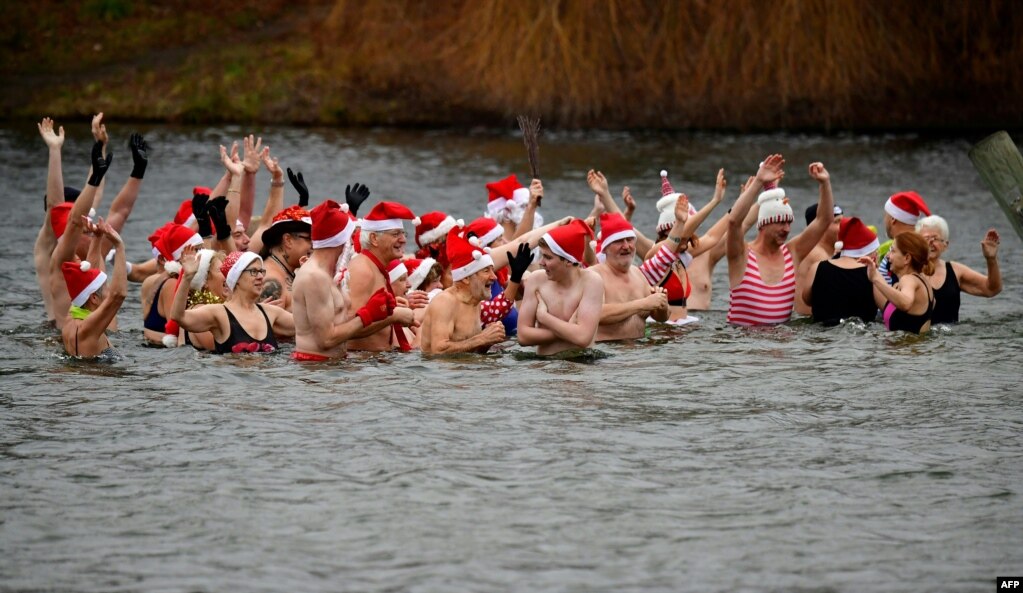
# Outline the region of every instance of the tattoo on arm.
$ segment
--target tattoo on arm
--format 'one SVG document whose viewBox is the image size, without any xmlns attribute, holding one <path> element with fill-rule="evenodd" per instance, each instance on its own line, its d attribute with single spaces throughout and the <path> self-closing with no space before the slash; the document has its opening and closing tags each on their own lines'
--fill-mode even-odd
<svg viewBox="0 0 1023 593">
<path fill-rule="evenodd" d="M 269 279 L 265 281 L 263 289 L 260 296 L 260 300 L 265 300 L 267 299 L 276 300 L 281 298 L 283 291 L 281 284 L 275 279 Z"/>
</svg>

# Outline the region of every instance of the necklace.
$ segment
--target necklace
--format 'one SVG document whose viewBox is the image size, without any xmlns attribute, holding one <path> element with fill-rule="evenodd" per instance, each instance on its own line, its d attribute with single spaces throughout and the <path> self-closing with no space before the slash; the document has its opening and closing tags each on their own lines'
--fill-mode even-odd
<svg viewBox="0 0 1023 593">
<path fill-rule="evenodd" d="M 295 277 L 295 273 L 282 261 L 273 253 L 271 253 L 270 256 L 288 275 L 288 282 L 289 286 L 290 286 Z"/>
</svg>

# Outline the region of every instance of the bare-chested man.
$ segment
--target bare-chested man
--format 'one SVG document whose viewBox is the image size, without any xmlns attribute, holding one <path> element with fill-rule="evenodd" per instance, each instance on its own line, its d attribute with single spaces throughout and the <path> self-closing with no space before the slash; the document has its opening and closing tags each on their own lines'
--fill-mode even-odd
<svg viewBox="0 0 1023 593">
<path fill-rule="evenodd" d="M 450 263 L 453 284 L 435 297 L 426 309 L 421 335 L 421 349 L 426 354 L 446 354 L 472 352 L 485 352 L 490 346 L 504 341 L 506 336 L 503 324 L 497 321 L 481 327 L 480 303 L 490 298 L 492 285 L 497 281 L 492 258 L 479 247 L 472 244 L 461 235 L 461 228 L 455 226 L 448 234 L 446 241 L 447 258 Z M 528 247 L 523 248 L 528 255 Z"/>
<path fill-rule="evenodd" d="M 402 220 L 411 220 L 415 225 L 421 221 L 404 205 L 393 202 L 379 202 L 360 223 L 360 240 L 362 251 L 351 259 L 348 268 L 348 281 L 352 311 L 356 311 L 365 306 L 376 293 L 382 289 L 393 297 L 386 267 L 392 260 L 402 258 L 407 239 Z M 347 348 L 358 351 L 389 351 L 396 347 L 406 352 L 412 348 L 401 328 L 401 322 L 382 328 L 367 337 L 350 340 Z"/>
<path fill-rule="evenodd" d="M 651 287 L 638 267 L 633 265 L 636 249 L 636 234 L 632 226 L 620 213 L 603 213 L 600 217 L 601 239 L 597 247 L 598 258 L 602 262 L 592 268 L 604 281 L 604 299 L 596 341 L 604 341 L 640 338 L 644 336 L 647 316 L 662 322 L 669 318 L 669 308 L 667 294 L 664 289 Z"/>
<path fill-rule="evenodd" d="M 535 273 L 524 279 L 524 296 L 518 320 L 518 340 L 522 346 L 537 346 L 537 354 L 550 355 L 569 350 L 590 347 L 594 342 L 599 325 L 604 295 L 603 280 L 599 274 L 582 267 L 586 244 L 592 236 L 592 232 L 584 221 L 576 219 L 545 234 L 540 243 L 540 265 L 545 274 Z"/>
<path fill-rule="evenodd" d="M 312 254 L 297 272 L 293 287 L 293 310 L 296 333 L 296 345 L 291 357 L 296 361 L 319 362 L 345 357 L 347 340 L 373 334 L 394 323 L 412 324 L 412 309 L 400 307 L 392 309 L 376 307 L 374 300 L 350 317 L 348 300 L 333 281 L 337 263 L 357 224 L 337 202 L 327 200 L 310 211 L 311 219 Z M 375 300 L 387 302 L 386 294 L 382 294 Z"/>
<path fill-rule="evenodd" d="M 795 296 L 795 270 L 799 263 L 818 242 L 834 218 L 832 194 L 829 175 L 820 162 L 809 165 L 809 175 L 818 181 L 820 187 L 817 217 L 806 230 L 789 240 L 789 234 L 794 215 L 782 188 L 773 187 L 761 193 L 765 185 L 772 185 L 782 178 L 784 160 L 780 154 L 768 156 L 761 165 L 756 176 L 741 193 L 730 215 L 727 239 L 727 252 L 730 288 L 730 305 L 727 319 L 730 324 L 746 326 L 779 324 L 790 320 Z M 756 198 L 760 205 L 757 237 L 752 243 L 746 244 L 742 230 L 742 222 Z"/>
</svg>

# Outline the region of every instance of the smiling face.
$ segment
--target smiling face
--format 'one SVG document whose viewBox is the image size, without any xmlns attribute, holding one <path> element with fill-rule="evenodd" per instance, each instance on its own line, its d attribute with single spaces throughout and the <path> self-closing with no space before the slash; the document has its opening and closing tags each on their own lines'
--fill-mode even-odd
<svg viewBox="0 0 1023 593">
<path fill-rule="evenodd" d="M 266 269 L 263 264 L 259 259 L 255 259 L 243 270 L 235 288 L 236 291 L 245 291 L 257 296 L 261 293 L 263 287 L 266 274 Z"/>
<path fill-rule="evenodd" d="M 468 277 L 470 293 L 474 299 L 481 301 L 488 300 L 491 296 L 492 285 L 496 280 L 496 274 L 493 266 L 489 266 L 473 274 Z"/>
<path fill-rule="evenodd" d="M 407 237 L 406 232 L 402 229 L 396 229 L 371 233 L 371 245 L 374 245 L 373 249 L 385 264 L 396 259 L 402 258 L 407 241 Z"/>
<path fill-rule="evenodd" d="M 631 266 L 636 252 L 636 240 L 633 236 L 615 241 L 603 247 L 603 253 L 605 256 L 605 261 L 611 266 L 619 270 L 624 270 Z"/>
<path fill-rule="evenodd" d="M 935 229 L 924 227 L 919 230 L 922 237 L 928 245 L 928 257 L 930 261 L 934 262 L 941 258 L 949 243 L 942 235 L 939 229 Z"/>
</svg>

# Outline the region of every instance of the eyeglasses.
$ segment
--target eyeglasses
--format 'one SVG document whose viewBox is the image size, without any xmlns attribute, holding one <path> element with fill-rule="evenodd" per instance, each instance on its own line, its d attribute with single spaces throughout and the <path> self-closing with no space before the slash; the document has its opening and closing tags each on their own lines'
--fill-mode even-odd
<svg viewBox="0 0 1023 593">
<path fill-rule="evenodd" d="M 923 235 L 922 238 L 928 243 L 943 243 L 947 244 L 949 242 L 937 236 L 929 235 Z"/>
<path fill-rule="evenodd" d="M 265 268 L 248 268 L 243 271 L 248 274 L 252 277 L 256 277 L 265 275 L 267 271 Z"/>
</svg>

